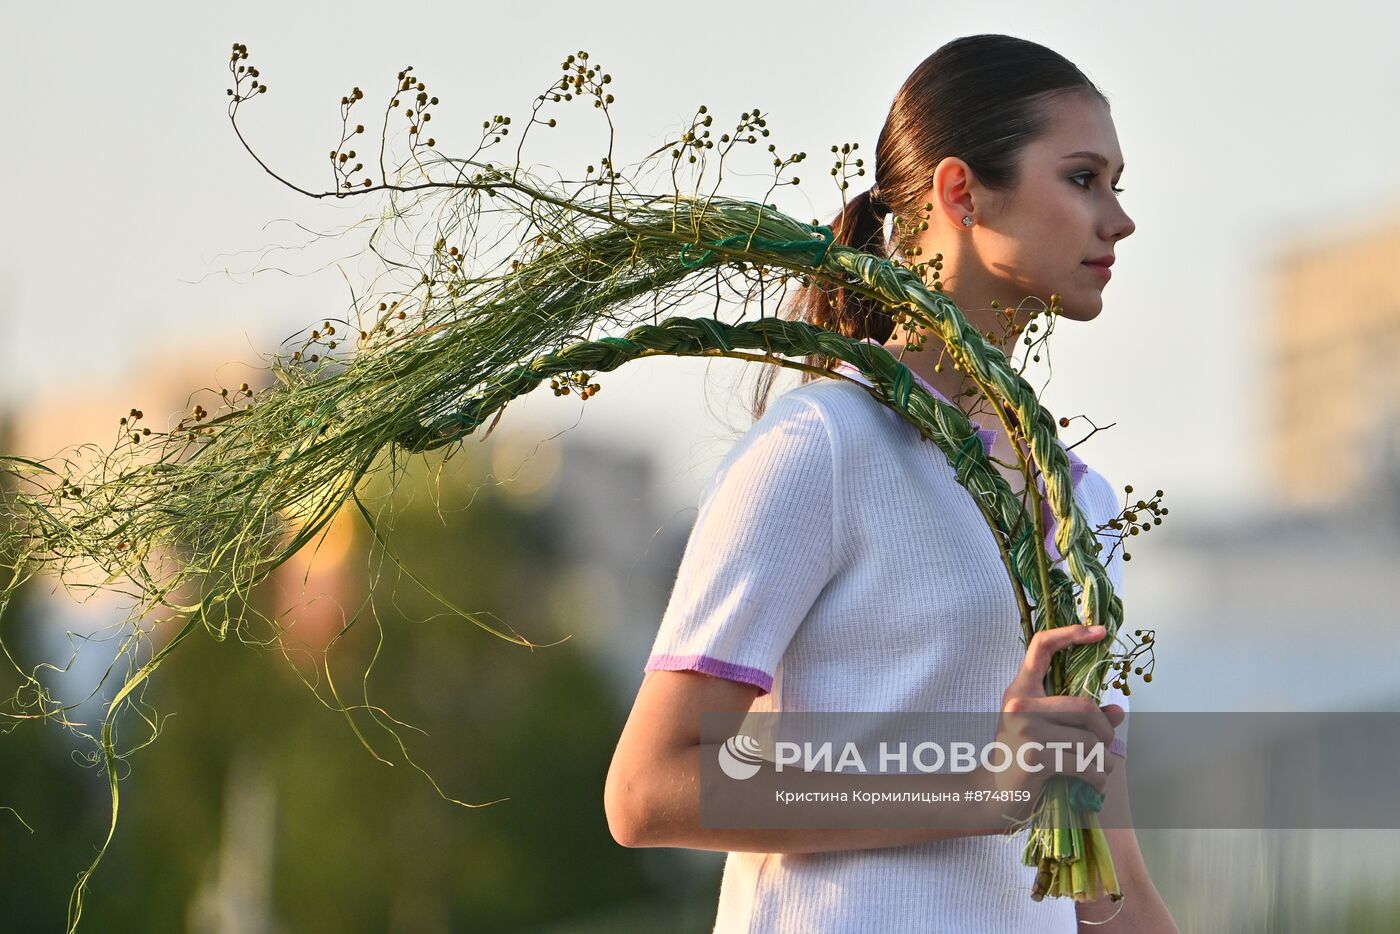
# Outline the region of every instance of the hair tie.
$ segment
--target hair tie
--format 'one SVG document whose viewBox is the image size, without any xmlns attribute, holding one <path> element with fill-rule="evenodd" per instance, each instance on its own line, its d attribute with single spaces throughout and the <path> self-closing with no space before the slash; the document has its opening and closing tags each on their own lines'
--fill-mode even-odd
<svg viewBox="0 0 1400 934">
<path fill-rule="evenodd" d="M 877 185 L 868 190 L 867 197 L 872 211 L 876 217 L 882 218 L 890 212 L 890 206 L 884 202 Z"/>
</svg>

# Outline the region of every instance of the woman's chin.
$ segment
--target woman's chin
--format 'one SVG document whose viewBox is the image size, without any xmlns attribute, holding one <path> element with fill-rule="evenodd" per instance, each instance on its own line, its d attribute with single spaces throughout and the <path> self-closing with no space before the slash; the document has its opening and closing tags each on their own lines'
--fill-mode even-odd
<svg viewBox="0 0 1400 934">
<path fill-rule="evenodd" d="M 1078 290 L 1074 293 L 1069 293 L 1062 296 L 1060 303 L 1063 310 L 1058 317 L 1078 321 L 1090 321 L 1099 316 L 1103 309 L 1103 300 L 1102 293 L 1096 290 L 1091 293 Z"/>
</svg>

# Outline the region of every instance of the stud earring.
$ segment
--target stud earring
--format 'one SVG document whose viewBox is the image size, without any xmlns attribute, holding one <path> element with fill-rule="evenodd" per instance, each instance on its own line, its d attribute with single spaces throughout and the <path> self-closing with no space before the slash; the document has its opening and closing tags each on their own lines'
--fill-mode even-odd
<svg viewBox="0 0 1400 934">
<path fill-rule="evenodd" d="M 974 222 L 972 216 L 964 216 L 962 220 L 963 225 L 967 227 L 972 226 Z"/>
</svg>

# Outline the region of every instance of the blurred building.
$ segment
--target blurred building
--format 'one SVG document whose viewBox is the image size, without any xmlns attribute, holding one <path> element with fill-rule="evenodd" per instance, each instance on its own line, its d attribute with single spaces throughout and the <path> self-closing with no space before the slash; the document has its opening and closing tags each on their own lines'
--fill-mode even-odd
<svg viewBox="0 0 1400 934">
<path fill-rule="evenodd" d="M 1168 498 L 1171 511 L 1163 526 L 1132 550 L 1137 558 L 1124 570 L 1125 625 L 1156 631 L 1154 681 L 1131 696 L 1135 709 L 1162 711 L 1400 711 L 1400 647 L 1391 581 L 1400 553 L 1400 213 L 1398 209 L 1386 221 L 1334 231 L 1324 246 L 1297 243 L 1280 250 L 1266 275 L 1266 304 L 1250 315 L 1272 350 L 1261 362 L 1258 390 L 1265 400 L 1265 479 L 1278 494 L 1258 512 L 1206 510 L 1192 503 L 1190 490 Z M 1152 877 L 1182 930 L 1281 931 L 1394 930 L 1400 907 L 1370 897 L 1394 889 L 1400 839 L 1392 830 L 1181 829 L 1138 831 Z M 1192 787 L 1209 787 L 1213 765 L 1205 760 L 1184 780 Z"/>
<path fill-rule="evenodd" d="M 1392 503 L 1400 501 L 1400 211 L 1380 222 L 1346 231 L 1324 245 L 1291 246 L 1277 257 L 1263 323 L 1273 337 L 1273 356 L 1266 364 L 1264 387 L 1272 404 L 1271 455 L 1284 505 L 1307 509 L 1325 509 L 1380 495 Z"/>
</svg>

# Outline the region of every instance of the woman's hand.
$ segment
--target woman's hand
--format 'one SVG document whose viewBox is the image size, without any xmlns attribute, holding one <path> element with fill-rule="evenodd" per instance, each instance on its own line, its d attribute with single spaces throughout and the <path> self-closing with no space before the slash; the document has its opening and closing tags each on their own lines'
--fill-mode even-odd
<svg viewBox="0 0 1400 934">
<path fill-rule="evenodd" d="M 1056 774 L 1077 776 L 1101 793 L 1105 792 L 1116 758 L 1106 754 L 1100 757 L 1104 769 L 1078 770 L 1078 743 L 1087 749 L 1100 742 L 1106 747 L 1112 742 L 1114 728 L 1121 723 L 1126 713 L 1118 704 L 1099 707 L 1091 697 L 1046 696 L 1043 685 L 1054 654 L 1070 645 L 1097 642 L 1107 633 L 1103 626 L 1068 625 L 1034 633 L 1020 670 L 1003 694 L 1002 712 L 996 738 L 1007 745 L 1013 753 L 1009 768 L 993 774 L 993 783 L 999 790 L 1029 792 L 1028 814 L 1044 783 Z M 1069 743 L 1059 754 L 1048 743 Z M 1021 748 L 1035 742 L 1039 747 Z"/>
</svg>

